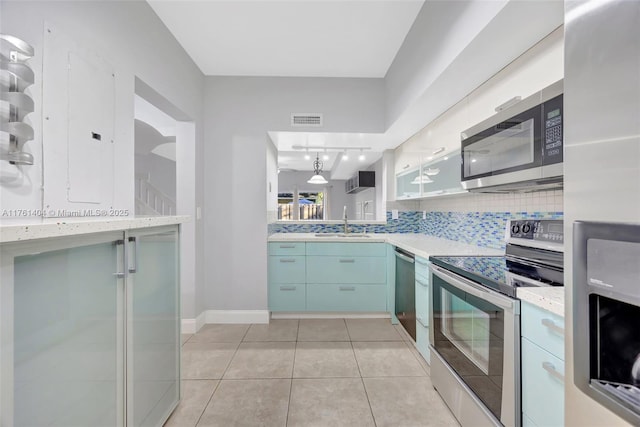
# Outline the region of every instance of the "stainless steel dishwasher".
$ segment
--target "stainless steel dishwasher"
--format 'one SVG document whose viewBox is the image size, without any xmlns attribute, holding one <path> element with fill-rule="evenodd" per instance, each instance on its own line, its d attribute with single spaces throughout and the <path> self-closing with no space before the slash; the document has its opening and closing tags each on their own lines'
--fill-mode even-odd
<svg viewBox="0 0 640 427">
<path fill-rule="evenodd" d="M 396 247 L 395 251 L 396 259 L 395 290 L 395 312 L 398 319 L 401 324 L 415 342 L 416 337 L 416 322 L 415 299 L 415 274 L 414 255 L 401 249 Z"/>
</svg>

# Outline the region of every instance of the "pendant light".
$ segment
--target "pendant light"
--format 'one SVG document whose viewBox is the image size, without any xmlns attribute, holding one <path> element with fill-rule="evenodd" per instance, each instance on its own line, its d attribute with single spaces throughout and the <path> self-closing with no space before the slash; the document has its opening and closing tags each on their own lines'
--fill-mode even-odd
<svg viewBox="0 0 640 427">
<path fill-rule="evenodd" d="M 321 175 L 322 171 L 323 163 L 319 158 L 319 154 L 317 153 L 316 159 L 313 163 L 314 170 L 314 174 L 307 182 L 307 183 L 314 184 L 326 184 L 329 182 Z"/>
</svg>

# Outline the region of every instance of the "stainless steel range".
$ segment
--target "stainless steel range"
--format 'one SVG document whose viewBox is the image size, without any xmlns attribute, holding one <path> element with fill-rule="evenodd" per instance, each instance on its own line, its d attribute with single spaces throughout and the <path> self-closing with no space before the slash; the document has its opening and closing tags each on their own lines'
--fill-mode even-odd
<svg viewBox="0 0 640 427">
<path fill-rule="evenodd" d="M 432 294 L 430 347 L 431 353 L 431 376 L 433 384 L 463 426 L 499 425 L 521 426 L 520 351 L 520 303 L 516 296 L 517 286 L 563 286 L 563 223 L 558 220 L 514 220 L 507 223 L 506 238 L 507 244 L 505 256 L 442 256 L 430 257 Z"/>
</svg>

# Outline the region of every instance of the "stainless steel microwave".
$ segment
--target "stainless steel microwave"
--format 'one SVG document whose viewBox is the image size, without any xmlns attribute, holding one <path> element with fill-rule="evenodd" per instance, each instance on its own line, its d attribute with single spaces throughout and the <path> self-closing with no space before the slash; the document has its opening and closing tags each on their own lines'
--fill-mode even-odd
<svg viewBox="0 0 640 427">
<path fill-rule="evenodd" d="M 471 191 L 490 192 L 536 191 L 563 187 L 563 80 L 559 81 L 503 110 L 486 120 L 461 133 L 461 181 L 463 188 Z"/>
</svg>

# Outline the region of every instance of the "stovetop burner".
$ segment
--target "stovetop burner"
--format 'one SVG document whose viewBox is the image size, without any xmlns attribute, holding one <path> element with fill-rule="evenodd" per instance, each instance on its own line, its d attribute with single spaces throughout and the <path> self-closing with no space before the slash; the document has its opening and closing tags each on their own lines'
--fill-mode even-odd
<svg viewBox="0 0 640 427">
<path fill-rule="evenodd" d="M 562 237 L 556 237 L 562 230 L 562 221 L 554 220 L 539 220 L 537 221 L 511 221 L 508 225 L 507 247 L 505 256 L 433 256 L 429 258 L 431 262 L 470 280 L 501 293 L 512 297 L 516 297 L 516 288 L 523 286 L 563 286 L 563 264 Z M 520 231 L 524 228 L 532 231 L 525 235 Z"/>
</svg>

